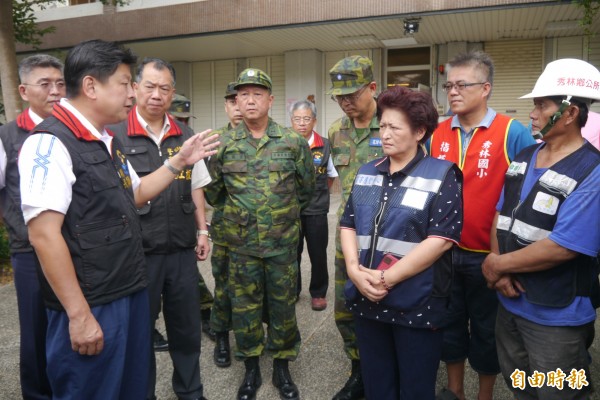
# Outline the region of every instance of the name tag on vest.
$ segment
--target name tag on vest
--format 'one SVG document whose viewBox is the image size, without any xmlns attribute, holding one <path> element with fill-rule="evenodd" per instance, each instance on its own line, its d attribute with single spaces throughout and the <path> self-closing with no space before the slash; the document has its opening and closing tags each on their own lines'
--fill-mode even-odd
<svg viewBox="0 0 600 400">
<path fill-rule="evenodd" d="M 527 166 L 527 162 L 521 162 L 521 163 L 513 161 L 510 165 L 506 172 L 507 175 L 514 176 L 521 174 L 521 175 L 525 173 Z"/>
<path fill-rule="evenodd" d="M 355 185 L 366 186 L 382 186 L 383 182 L 383 176 L 379 175 L 374 176 L 370 175 L 366 175 L 360 174 L 356 176 Z"/>
<path fill-rule="evenodd" d="M 542 192 L 538 192 L 533 203 L 533 209 L 542 213 L 549 215 L 555 215 L 557 211 L 558 207 L 560 203 L 559 199 L 556 197 Z"/>
<path fill-rule="evenodd" d="M 382 147 L 381 139 L 379 138 L 370 138 L 369 142 L 369 146 L 372 147 Z"/>
<path fill-rule="evenodd" d="M 272 155 L 272 159 L 293 159 L 294 157 L 293 153 L 291 152 L 273 152 Z"/>
<path fill-rule="evenodd" d="M 428 197 L 428 194 L 429 193 L 409 188 L 408 188 L 405 193 L 403 198 L 401 204 L 405 206 L 418 209 L 423 210 Z"/>
</svg>

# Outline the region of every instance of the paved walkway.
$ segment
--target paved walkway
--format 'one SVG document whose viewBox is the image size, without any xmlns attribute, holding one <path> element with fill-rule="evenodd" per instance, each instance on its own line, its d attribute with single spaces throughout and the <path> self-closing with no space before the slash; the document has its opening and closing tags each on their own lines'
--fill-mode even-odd
<svg viewBox="0 0 600 400">
<path fill-rule="evenodd" d="M 339 204 L 339 195 L 333 195 L 329 217 L 330 227 L 329 259 L 330 287 L 327 296 L 330 305 L 325 311 L 317 312 L 311 310 L 308 289 L 310 270 L 307 254 L 303 259 L 302 267 L 304 287 L 297 308 L 297 316 L 302 337 L 302 344 L 300 354 L 296 362 L 290 364 L 291 373 L 300 390 L 301 398 L 305 400 L 329 400 L 345 382 L 349 375 L 350 363 L 343 352 L 342 340 L 335 326 L 333 315 L 333 270 L 335 222 L 335 212 Z M 16 298 L 13 284 L 0 287 L 0 399 L 20 399 L 20 392 L 18 374 L 18 356 L 19 334 Z M 201 371 L 205 389 L 205 396 L 210 400 L 227 400 L 234 399 L 243 375 L 244 367 L 242 362 L 233 361 L 231 368 L 222 369 L 215 367 L 212 360 L 213 343 L 203 336 L 201 362 Z M 175 396 L 171 389 L 171 368 L 168 353 L 158 353 L 157 396 L 159 400 L 176 400 Z M 262 356 L 261 361 L 263 384 L 258 394 L 258 399 L 275 400 L 279 398 L 276 390 L 271 383 L 272 363 L 270 356 Z M 466 391 L 468 399 L 476 399 L 476 376 L 470 369 L 467 374 Z M 511 400 L 512 398 L 502 379 L 498 379 L 495 389 L 494 398 L 498 400 Z M 210 288 L 214 285 L 208 263 L 202 262 L 199 267 Z M 445 381 L 444 368 L 440 368 L 438 376 L 438 391 Z M 600 360 L 600 351 L 596 342 L 591 351 L 594 360 Z M 598 377 L 600 373 L 597 366 L 593 370 L 594 377 Z M 595 387 L 600 387 L 600 381 L 596 379 Z"/>
</svg>

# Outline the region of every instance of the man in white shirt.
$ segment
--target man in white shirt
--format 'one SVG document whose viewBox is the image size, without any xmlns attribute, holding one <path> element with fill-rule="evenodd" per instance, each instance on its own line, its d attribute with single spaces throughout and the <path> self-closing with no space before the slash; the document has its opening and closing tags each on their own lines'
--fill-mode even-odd
<svg viewBox="0 0 600 400">
<path fill-rule="evenodd" d="M 136 56 L 115 43 L 93 40 L 81 43 L 69 51 L 65 63 L 65 77 L 67 97 L 54 107 L 53 115 L 37 126 L 22 148 L 19 160 L 20 182 L 24 220 L 45 278 L 42 287 L 48 314 L 47 350 L 48 376 L 55 398 L 105 399 L 112 398 L 144 398 L 147 390 L 150 348 L 150 316 L 148 302 L 146 271 L 139 220 L 136 209 L 168 187 L 184 168 L 213 153 L 211 139 L 204 139 L 207 132 L 193 136 L 156 172 L 140 179 L 127 160 L 122 143 L 106 131 L 105 126 L 125 119 L 133 104 L 130 67 L 136 62 Z"/>
<path fill-rule="evenodd" d="M 309 289 L 311 297 L 311 306 L 314 311 L 321 311 L 327 308 L 326 294 L 328 287 L 327 250 L 328 240 L 328 216 L 330 201 L 329 189 L 334 179 L 338 175 L 331 158 L 331 149 L 329 140 L 322 137 L 313 129 L 316 124 L 316 107 L 312 102 L 305 100 L 294 103 L 290 109 L 292 128 L 307 140 L 311 150 L 316 177 L 315 193 L 308 207 L 301 212 L 301 229 L 298 247 L 298 265 L 300 265 L 304 242 L 305 238 L 311 264 L 311 277 Z M 301 272 L 299 267 L 298 272 L 298 280 L 297 297 L 299 298 L 302 286 L 301 279 Z"/>
</svg>

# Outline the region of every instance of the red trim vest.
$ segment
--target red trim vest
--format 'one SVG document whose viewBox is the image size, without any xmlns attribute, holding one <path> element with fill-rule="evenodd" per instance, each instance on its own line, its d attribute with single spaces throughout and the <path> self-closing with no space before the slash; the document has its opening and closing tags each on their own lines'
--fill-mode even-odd
<svg viewBox="0 0 600 400">
<path fill-rule="evenodd" d="M 505 173 L 510 163 L 506 149 L 509 128 L 513 120 L 505 115 L 497 114 L 489 128 L 483 127 L 476 128 L 466 150 L 464 160 L 460 157 L 463 145 L 459 128 L 451 129 L 451 118 L 439 124 L 431 139 L 430 151 L 432 157 L 443 159 L 456 163 L 462 171 L 464 176 L 463 196 L 464 208 L 464 224 L 459 245 L 463 249 L 480 252 L 490 252 L 490 232 L 498 201 L 504 182 Z"/>
</svg>

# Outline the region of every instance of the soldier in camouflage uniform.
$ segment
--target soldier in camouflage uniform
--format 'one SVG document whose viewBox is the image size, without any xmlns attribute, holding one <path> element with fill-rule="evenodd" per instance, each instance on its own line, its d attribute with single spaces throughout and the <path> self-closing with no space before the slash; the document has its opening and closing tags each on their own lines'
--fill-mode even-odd
<svg viewBox="0 0 600 400">
<path fill-rule="evenodd" d="M 232 321 L 237 347 L 235 357 L 244 360 L 246 369 L 244 380 L 238 391 L 238 400 L 254 399 L 262 382 L 258 359 L 265 348 L 273 354 L 273 383 L 278 389 L 282 399 L 299 399 L 299 392 L 289 373 L 288 361 L 297 358 L 300 342 L 295 311 L 295 293 L 297 278 L 296 252 L 301 210 L 307 206 L 314 189 L 314 169 L 310 150 L 305 139 L 290 129 L 282 127 L 269 118 L 268 113 L 273 101 L 271 78 L 261 70 L 250 68 L 242 71 L 237 81 L 237 103 L 243 116 L 243 122 L 237 128 L 222 135 L 218 153 L 208 162 L 213 181 L 206 190 L 210 204 L 223 204 L 223 237 L 229 249 L 229 290 L 232 308 Z M 268 307 L 268 337 L 265 345 L 262 317 L 264 297 Z"/>
<path fill-rule="evenodd" d="M 212 204 L 213 210 L 210 230 L 213 247 L 211 259 L 212 273 L 215 281 L 214 302 L 211 317 L 211 327 L 216 334 L 216 345 L 214 349 L 213 360 L 217 366 L 222 368 L 231 366 L 229 332 L 232 328 L 231 315 L 231 305 L 227 282 L 229 274 L 228 269 L 229 260 L 227 244 L 223 237 L 223 224 L 222 219 L 224 202 Z M 219 130 L 213 131 L 213 134 L 222 135 L 235 128 L 243 119 L 236 102 L 235 82 L 230 82 L 227 86 L 225 94 L 225 110 L 230 122 Z"/>
<path fill-rule="evenodd" d="M 211 329 L 210 322 L 214 299 L 201 274 L 198 284 L 200 293 L 200 304 L 201 328 L 208 338 L 214 341 L 216 340 L 216 333 Z M 173 94 L 173 99 L 168 113 L 176 120 L 180 122 L 185 126 L 189 126 L 190 117 L 196 119 L 190 111 L 191 107 L 191 101 L 185 96 L 178 94 Z M 205 218 L 205 199 L 202 187 L 203 183 L 198 180 L 201 178 L 193 169 L 192 176 L 192 195 L 194 204 L 198 204 L 195 215 L 197 226 L 202 227 L 207 226 Z M 208 236 L 208 231 L 202 228 L 198 232 L 199 243 L 205 243 L 196 247 L 197 259 L 201 261 L 205 260 L 210 252 L 210 248 L 207 241 L 203 242 L 204 236 Z M 168 343 L 156 329 L 154 335 L 154 345 L 155 351 L 168 350 Z"/>
<path fill-rule="evenodd" d="M 383 156 L 376 113 L 376 102 L 374 97 L 376 89 L 372 71 L 373 63 L 368 57 L 352 56 L 341 60 L 329 71 L 333 87 L 326 93 L 332 95 L 332 99 L 337 102 L 346 115 L 332 124 L 328 132 L 331 145 L 333 162 L 340 178 L 342 193 L 342 199 L 337 215 L 339 219 L 351 192 L 352 185 L 359 167 L 368 162 Z M 336 232 L 335 279 L 335 321 L 344 342 L 345 352 L 352 362 L 352 374 L 342 389 L 334 396 L 333 400 L 350 400 L 364 398 L 364 391 L 353 318 L 352 314 L 346 308 L 343 290 L 348 277 L 341 247 L 339 228 Z"/>
</svg>

